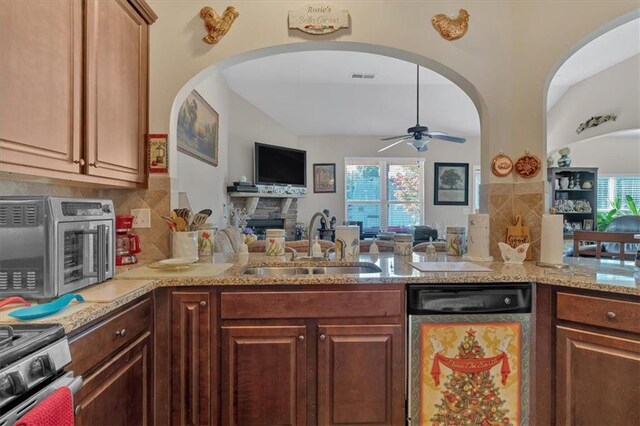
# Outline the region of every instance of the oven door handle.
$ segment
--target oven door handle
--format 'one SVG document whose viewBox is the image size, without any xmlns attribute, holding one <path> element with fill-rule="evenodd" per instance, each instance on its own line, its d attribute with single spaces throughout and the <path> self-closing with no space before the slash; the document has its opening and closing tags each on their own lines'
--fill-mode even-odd
<svg viewBox="0 0 640 426">
<path fill-rule="evenodd" d="M 98 248 L 97 255 L 97 278 L 98 282 L 102 282 L 106 280 L 107 258 L 107 244 L 106 225 L 97 225 L 97 244 Z"/>
</svg>

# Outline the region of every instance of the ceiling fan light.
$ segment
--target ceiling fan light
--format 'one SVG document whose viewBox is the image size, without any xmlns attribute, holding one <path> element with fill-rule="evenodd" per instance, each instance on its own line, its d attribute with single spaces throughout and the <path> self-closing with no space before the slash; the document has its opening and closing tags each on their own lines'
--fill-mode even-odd
<svg viewBox="0 0 640 426">
<path fill-rule="evenodd" d="M 427 145 L 427 141 L 422 139 L 418 140 L 419 139 L 413 139 L 412 141 L 408 143 L 409 145 L 413 146 L 416 150 L 420 152 L 424 152 L 428 149 Z"/>
</svg>

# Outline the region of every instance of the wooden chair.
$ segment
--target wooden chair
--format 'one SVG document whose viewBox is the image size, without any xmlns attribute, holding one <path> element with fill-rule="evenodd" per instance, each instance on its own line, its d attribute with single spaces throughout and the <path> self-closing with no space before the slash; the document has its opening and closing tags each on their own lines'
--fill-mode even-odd
<svg viewBox="0 0 640 426">
<path fill-rule="evenodd" d="M 640 243 L 634 236 L 638 232 L 609 232 L 587 231 L 574 231 L 573 236 L 573 257 L 593 257 L 597 258 L 606 257 L 630 260 L 634 260 L 635 252 L 625 252 L 625 243 Z M 613 252 L 603 251 L 602 246 L 602 242 L 611 243 L 618 243 L 618 252 Z M 595 243 L 595 249 L 588 249 L 583 246 L 581 250 L 580 242 L 591 242 Z"/>
</svg>

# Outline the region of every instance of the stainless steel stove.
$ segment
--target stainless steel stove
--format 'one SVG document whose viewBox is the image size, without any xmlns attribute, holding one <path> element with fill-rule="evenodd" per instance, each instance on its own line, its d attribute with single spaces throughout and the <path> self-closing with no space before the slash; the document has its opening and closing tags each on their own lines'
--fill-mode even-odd
<svg viewBox="0 0 640 426">
<path fill-rule="evenodd" d="M 21 324 L 17 325 L 0 325 L 0 426 L 9 426 L 59 387 L 68 385 L 73 395 L 81 388 L 82 381 L 80 377 L 75 377 L 72 372 L 65 372 L 63 368 L 71 362 L 71 356 L 67 338 L 62 325 L 32 324 Z"/>
</svg>

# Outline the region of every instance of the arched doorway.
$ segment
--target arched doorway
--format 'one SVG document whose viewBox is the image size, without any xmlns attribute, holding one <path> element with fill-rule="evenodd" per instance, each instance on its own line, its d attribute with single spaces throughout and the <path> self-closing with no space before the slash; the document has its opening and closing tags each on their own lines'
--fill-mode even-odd
<svg viewBox="0 0 640 426">
<path fill-rule="evenodd" d="M 381 46 L 357 43 L 326 42 L 328 43 L 301 43 L 262 49 L 241 54 L 227 59 L 198 73 L 179 91 L 174 100 L 172 108 L 170 126 L 170 140 L 172 164 L 171 170 L 176 171 L 174 177 L 181 175 L 180 167 L 177 163 L 176 138 L 177 114 L 184 100 L 190 92 L 213 74 L 221 74 L 237 65 L 279 55 L 294 54 L 298 52 L 347 52 L 372 54 L 420 65 L 433 71 L 443 76 L 451 82 L 468 97 L 478 116 L 477 125 L 479 129 L 479 117 L 482 113 L 483 101 L 476 88 L 458 73 L 433 60 L 413 53 Z M 238 178 L 232 173 L 222 172 L 217 174 L 215 185 L 212 189 L 211 194 L 217 194 L 218 204 L 222 204 L 225 199 L 224 192 L 225 178 L 230 177 L 229 182 Z M 386 135 L 397 134 L 413 123 L 407 121 L 399 124 L 400 128 Z M 177 199 L 176 195 L 178 191 L 172 186 L 173 200 Z M 413 105 L 409 108 L 414 111 L 413 96 L 409 101 Z M 228 150 L 221 155 L 230 155 Z M 479 165 L 479 154 L 478 159 L 475 163 Z M 458 223 L 462 226 L 466 223 Z M 427 197 L 431 200 L 432 196 Z"/>
</svg>

